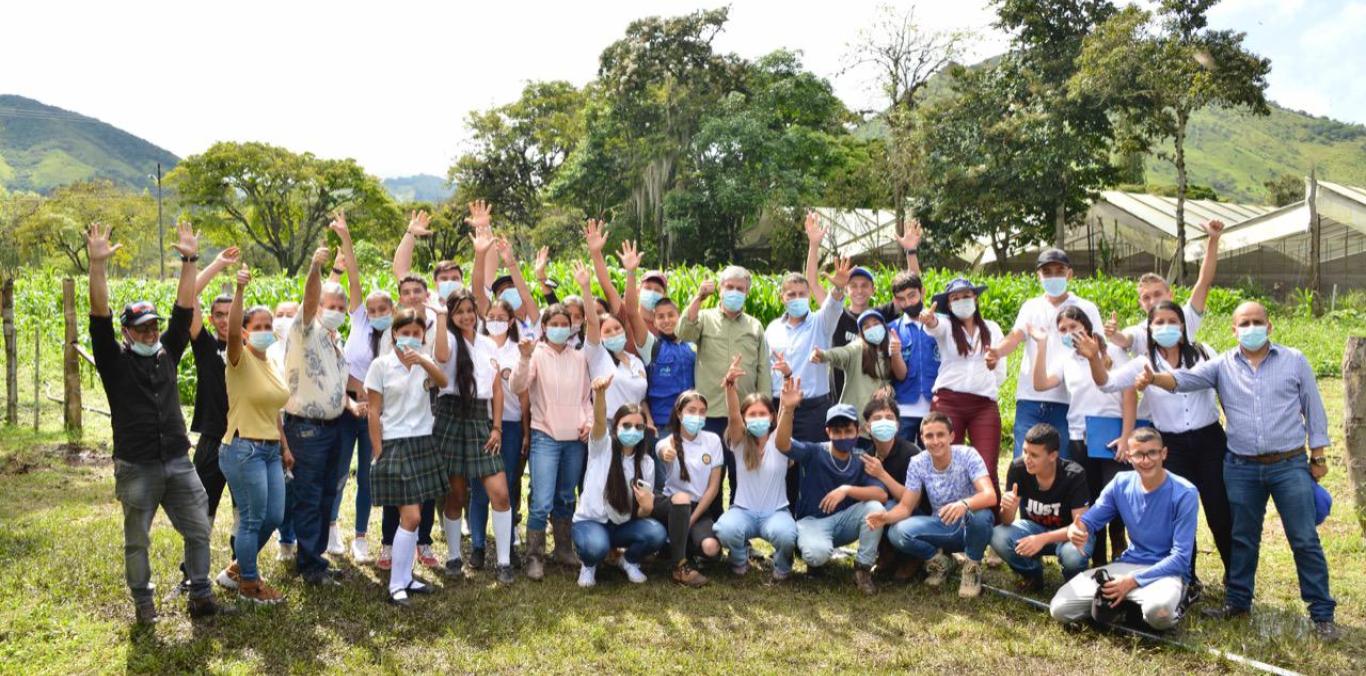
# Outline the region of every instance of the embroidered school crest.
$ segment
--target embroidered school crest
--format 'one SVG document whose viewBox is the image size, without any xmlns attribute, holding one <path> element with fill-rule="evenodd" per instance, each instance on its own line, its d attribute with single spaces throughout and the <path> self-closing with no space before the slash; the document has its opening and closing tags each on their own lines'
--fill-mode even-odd
<svg viewBox="0 0 1366 676">
<path fill-rule="evenodd" d="M 704 465 L 709 465 L 712 460 L 712 456 L 708 453 L 704 453 L 701 458 Z"/>
</svg>

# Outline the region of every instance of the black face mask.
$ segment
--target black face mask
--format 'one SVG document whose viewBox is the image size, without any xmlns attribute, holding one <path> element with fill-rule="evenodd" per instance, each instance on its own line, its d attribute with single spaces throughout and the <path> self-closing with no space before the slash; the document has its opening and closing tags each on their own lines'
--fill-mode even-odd
<svg viewBox="0 0 1366 676">
<path fill-rule="evenodd" d="M 914 304 L 904 308 L 903 313 L 913 318 L 918 317 L 923 312 L 924 308 L 923 300 Z"/>
</svg>

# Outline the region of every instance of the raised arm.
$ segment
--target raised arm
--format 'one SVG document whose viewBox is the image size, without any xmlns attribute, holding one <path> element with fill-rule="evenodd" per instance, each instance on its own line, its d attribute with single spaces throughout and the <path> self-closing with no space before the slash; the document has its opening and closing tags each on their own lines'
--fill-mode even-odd
<svg viewBox="0 0 1366 676">
<path fill-rule="evenodd" d="M 484 291 L 488 282 L 486 278 L 486 270 L 487 256 L 495 241 L 491 229 L 491 209 L 485 201 L 478 200 L 468 204 L 469 215 L 465 220 L 473 230 L 471 236 L 475 257 L 472 274 L 472 283 L 478 314 L 482 316 L 486 315 L 491 302 Z"/>
<path fill-rule="evenodd" d="M 400 280 L 411 272 L 411 261 L 417 238 L 430 236 L 432 234 L 429 228 L 429 215 L 424 211 L 411 211 L 408 225 L 404 235 L 395 251 L 392 267 L 395 278 Z"/>
<path fill-rule="evenodd" d="M 635 243 L 629 241 L 623 243 L 621 249 L 618 253 L 618 257 L 626 271 L 626 278 L 625 297 L 622 303 L 622 316 L 626 320 L 629 331 L 633 337 L 633 343 L 637 350 L 644 347 L 646 338 L 649 334 L 649 328 L 645 322 L 639 307 L 639 290 L 636 276 L 641 261 L 641 257 Z"/>
<path fill-rule="evenodd" d="M 727 403 L 728 423 L 725 431 L 726 443 L 731 447 L 737 446 L 744 441 L 744 436 L 747 432 L 741 411 L 741 405 L 736 384 L 737 380 L 745 374 L 740 365 L 741 357 L 737 354 L 732 360 L 729 368 L 722 381 Z"/>
<path fill-rule="evenodd" d="M 823 306 L 827 295 L 826 290 L 817 282 L 820 278 L 820 246 L 827 234 L 827 230 L 820 224 L 820 216 L 813 210 L 808 210 L 804 222 L 804 227 L 808 242 L 807 254 L 805 264 L 805 277 L 812 282 L 811 294 L 814 301 Z"/>
<path fill-rule="evenodd" d="M 593 419 L 590 438 L 597 439 L 607 433 L 606 392 L 614 377 L 610 375 L 595 379 L 591 382 Z"/>
<path fill-rule="evenodd" d="M 194 232 L 189 222 L 182 221 L 177 224 L 177 242 L 172 246 L 184 260 L 179 280 L 175 305 L 189 310 L 194 307 L 196 295 L 197 267 L 194 260 L 197 256 L 198 250 L 198 234 Z"/>
<path fill-rule="evenodd" d="M 309 271 L 305 282 L 303 301 L 299 311 L 304 327 L 311 326 L 314 319 L 317 315 L 321 290 L 321 269 L 332 255 L 326 246 L 319 246 L 315 251 L 310 261 Z"/>
<path fill-rule="evenodd" d="M 595 275 L 603 291 L 610 312 L 615 316 L 621 317 L 622 303 L 622 298 L 612 282 L 603 251 L 606 244 L 608 227 L 606 223 L 600 220 L 588 219 L 586 223 L 584 233 Z M 585 299 L 591 298 L 589 292 L 584 290 L 583 295 Z"/>
<path fill-rule="evenodd" d="M 913 219 L 904 223 L 902 236 L 894 238 L 902 248 L 906 259 L 906 268 L 908 272 L 917 275 L 922 274 L 918 259 L 918 247 L 921 242 L 923 233 L 921 224 L 918 219 Z"/>
<path fill-rule="evenodd" d="M 589 345 L 601 345 L 601 337 L 600 320 L 591 287 L 592 274 L 581 261 L 574 261 L 573 266 L 573 275 L 579 286 L 581 294 L 584 300 L 584 316 L 585 342 Z"/>
<path fill-rule="evenodd" d="M 240 251 L 238 247 L 232 246 L 221 251 L 210 264 L 200 271 L 196 277 L 195 290 L 196 297 L 203 293 L 204 289 L 224 270 L 235 268 L 240 259 Z"/>
<path fill-rule="evenodd" d="M 802 395 L 799 377 L 784 379 L 780 399 L 780 404 L 776 426 L 775 447 L 784 454 L 788 454 L 792 447 L 792 431 L 795 411 L 802 401 Z"/>
<path fill-rule="evenodd" d="M 111 244 L 109 239 L 113 228 L 96 222 L 91 224 L 86 237 L 89 267 L 90 315 L 98 317 L 111 317 L 108 292 L 106 266 L 109 259 L 121 248 L 122 244 Z"/>
<path fill-rule="evenodd" d="M 243 263 L 236 274 L 236 287 L 228 318 L 228 330 L 226 354 L 228 362 L 234 366 L 239 362 L 243 347 L 243 332 L 244 292 L 251 279 L 250 269 Z"/>
<path fill-rule="evenodd" d="M 1213 219 L 1205 224 L 1205 229 L 1208 235 L 1206 248 L 1196 284 L 1193 288 L 1189 302 L 1194 310 L 1201 315 L 1205 313 L 1208 295 L 1214 283 L 1217 270 L 1219 240 L 1226 225 L 1220 219 Z"/>
<path fill-rule="evenodd" d="M 495 246 L 504 263 L 508 269 L 515 288 L 522 300 L 519 312 L 528 323 L 535 324 L 539 319 L 539 308 L 523 275 L 512 246 L 503 237 L 496 239 Z M 475 296 L 483 296 L 482 291 L 478 291 Z"/>
<path fill-rule="evenodd" d="M 716 292 L 716 282 L 712 279 L 706 279 L 700 283 L 680 322 L 677 333 L 680 340 L 697 342 L 701 337 L 699 319 L 701 304 L 709 296 Z"/>
<path fill-rule="evenodd" d="M 1049 338 L 1047 330 L 1041 327 L 1029 326 L 1030 337 L 1036 342 L 1036 352 L 1033 364 L 1032 383 L 1035 389 L 1039 391 L 1044 391 L 1058 387 L 1061 383 L 1061 377 L 1048 373 L 1047 364 L 1047 349 Z"/>
<path fill-rule="evenodd" d="M 339 209 L 329 227 L 336 233 L 340 241 L 338 257 L 345 260 L 345 269 L 348 279 L 348 313 L 356 311 L 364 302 L 364 293 L 357 260 L 355 255 L 353 243 L 345 217 L 345 212 Z M 337 269 L 334 264 L 333 275 L 337 274 Z"/>
</svg>

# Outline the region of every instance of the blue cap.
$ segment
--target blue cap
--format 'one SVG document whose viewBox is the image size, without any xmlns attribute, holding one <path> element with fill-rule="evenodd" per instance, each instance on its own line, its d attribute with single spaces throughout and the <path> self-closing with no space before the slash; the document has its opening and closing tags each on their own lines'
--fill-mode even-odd
<svg viewBox="0 0 1366 676">
<path fill-rule="evenodd" d="M 852 404 L 842 403 L 831 406 L 828 410 L 826 417 L 826 426 L 842 418 L 855 423 L 858 423 L 858 412 Z"/>
<path fill-rule="evenodd" d="M 989 289 L 986 285 L 975 285 L 969 280 L 962 277 L 958 277 L 951 281 L 940 294 L 936 294 L 931 298 L 931 302 L 938 305 L 941 310 L 949 308 L 949 295 L 957 292 L 971 290 L 976 297 L 979 297 Z"/>
<path fill-rule="evenodd" d="M 1332 504 L 1332 496 L 1322 484 L 1314 483 L 1316 519 L 1316 525 L 1320 525 L 1324 522 L 1331 512 Z"/>
<path fill-rule="evenodd" d="M 858 266 L 852 269 L 850 273 L 850 279 L 861 276 L 867 279 L 871 282 L 875 282 L 876 281 L 872 273 L 866 267 Z"/>
<path fill-rule="evenodd" d="M 886 323 L 886 319 L 881 312 L 875 309 L 869 309 L 860 314 L 857 318 L 856 325 L 861 328 L 864 322 L 867 318 L 874 317 L 884 324 Z"/>
</svg>

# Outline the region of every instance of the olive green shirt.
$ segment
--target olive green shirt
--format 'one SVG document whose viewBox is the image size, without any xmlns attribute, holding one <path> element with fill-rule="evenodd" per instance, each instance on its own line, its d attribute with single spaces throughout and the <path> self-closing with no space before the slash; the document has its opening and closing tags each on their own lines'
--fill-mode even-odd
<svg viewBox="0 0 1366 676">
<path fill-rule="evenodd" d="M 825 351 L 825 359 L 834 368 L 843 371 L 845 375 L 843 388 L 839 396 L 839 402 L 853 405 L 859 412 L 861 423 L 863 408 L 879 388 L 886 386 L 890 383 L 891 375 L 889 360 L 879 355 L 877 366 L 878 377 L 870 377 L 863 369 L 863 352 L 867 344 L 860 338 L 848 344 Z"/>
<path fill-rule="evenodd" d="M 676 338 L 696 343 L 695 387 L 706 397 L 708 404 L 707 417 L 724 417 L 728 416 L 725 392 L 722 386 L 722 381 L 735 355 L 741 355 L 740 367 L 746 372 L 737 382 L 737 393 L 741 399 L 755 391 L 772 397 L 770 354 L 765 338 L 764 327 L 758 319 L 743 312 L 733 318 L 729 317 L 719 308 L 699 309 L 697 321 L 688 321 L 686 314 L 680 320 Z"/>
</svg>

